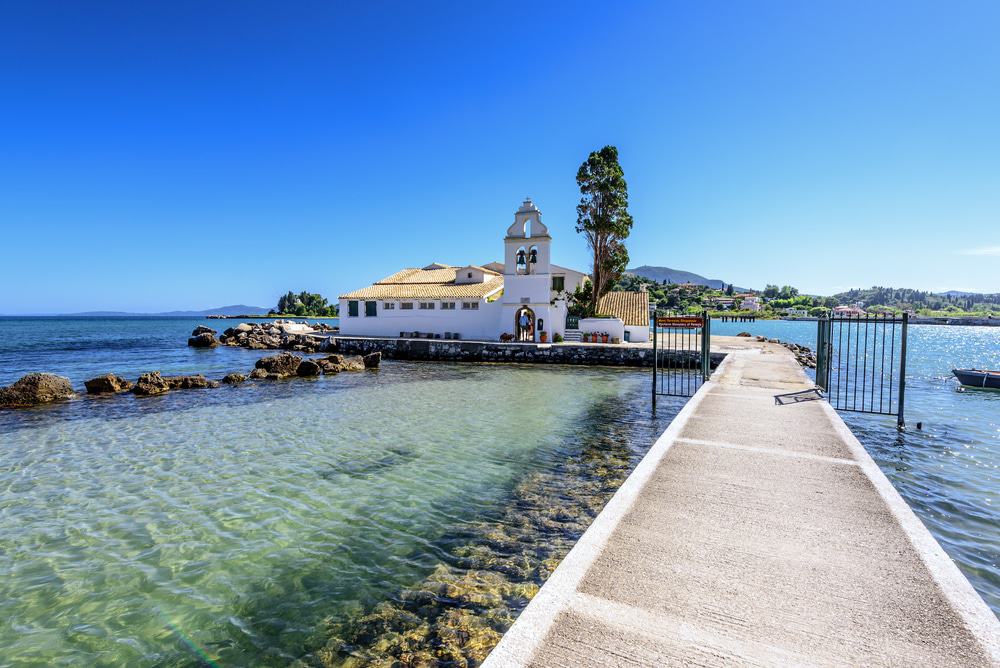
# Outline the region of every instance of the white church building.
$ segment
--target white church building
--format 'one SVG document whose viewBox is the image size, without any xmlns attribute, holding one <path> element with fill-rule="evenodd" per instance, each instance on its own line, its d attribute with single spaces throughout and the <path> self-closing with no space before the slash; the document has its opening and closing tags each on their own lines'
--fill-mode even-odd
<svg viewBox="0 0 1000 668">
<path fill-rule="evenodd" d="M 340 296 L 340 331 L 343 336 L 410 337 L 494 341 L 552 342 L 556 334 L 575 341 L 582 332 L 608 333 L 610 340 L 647 341 L 649 337 L 648 294 L 643 292 L 612 292 L 601 299 L 598 318 L 570 319 L 571 330 L 567 331 L 567 297 L 589 280 L 588 274 L 551 264 L 551 236 L 541 220 L 541 211 L 528 198 L 517 211 L 504 239 L 504 263 L 456 266 L 435 263 L 419 268 L 403 269 L 369 286 Z"/>
</svg>

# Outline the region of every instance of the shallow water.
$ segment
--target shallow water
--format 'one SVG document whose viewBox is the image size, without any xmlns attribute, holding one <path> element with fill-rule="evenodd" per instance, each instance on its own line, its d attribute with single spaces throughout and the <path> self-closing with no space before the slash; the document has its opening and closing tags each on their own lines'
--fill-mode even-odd
<svg viewBox="0 0 1000 668">
<path fill-rule="evenodd" d="M 0 412 L 0 620 L 0 665 L 198 665 L 284 665 L 299 658 L 311 664 L 346 651 L 330 639 L 332 630 L 350 626 L 354 645 L 373 634 L 357 621 L 446 569 L 460 579 L 469 555 L 485 546 L 485 534 L 515 533 L 527 499 L 545 499 L 545 506 L 564 504 L 557 523 L 539 524 L 567 547 L 680 407 L 679 401 L 660 406 L 656 418 L 649 414 L 646 372 L 612 369 L 398 363 L 386 362 L 379 371 L 172 393 L 158 397 L 90 398 L 31 410 Z M 223 372 L 249 368 L 260 354 L 241 350 L 193 351 L 183 346 L 192 322 L 162 332 L 158 325 L 125 323 L 122 338 L 139 344 L 25 352 L 6 342 L 6 382 L 28 370 L 43 369 L 81 379 L 111 370 L 133 377 L 142 370 Z M 536 480 L 555 475 L 576 493 L 541 495 Z M 589 456 L 596 448 L 618 453 L 613 474 L 604 458 Z M 507 615 L 495 623 L 499 630 L 525 601 L 505 600 Z M 87 338 L 75 322 L 73 339 Z"/>
<path fill-rule="evenodd" d="M 843 418 L 900 493 L 996 613 L 1000 613 L 1000 392 L 962 390 L 950 371 L 954 368 L 977 368 L 1000 369 L 1000 327 L 913 325 L 909 326 L 906 390 L 906 432 L 900 433 L 895 430 L 895 418 L 841 412 Z M 816 322 L 779 320 L 750 323 L 712 323 L 712 333 L 730 335 L 744 331 L 816 348 Z"/>
</svg>

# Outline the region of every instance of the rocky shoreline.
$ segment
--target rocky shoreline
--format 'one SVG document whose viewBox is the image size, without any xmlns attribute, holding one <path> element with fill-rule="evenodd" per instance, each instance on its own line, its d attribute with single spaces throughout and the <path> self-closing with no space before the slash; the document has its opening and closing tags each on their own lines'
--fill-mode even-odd
<svg viewBox="0 0 1000 668">
<path fill-rule="evenodd" d="M 325 335 L 338 330 L 324 323 L 313 324 L 283 320 L 277 320 L 272 323 L 243 323 L 227 329 L 216 339 L 217 330 L 202 325 L 195 328 L 188 340 L 189 347 L 209 348 L 221 345 L 246 348 L 253 350 L 273 350 L 280 349 L 305 353 L 312 353 L 335 349 L 335 344 Z"/>
<path fill-rule="evenodd" d="M 247 373 L 231 372 L 219 380 L 212 380 L 201 374 L 190 375 L 164 376 L 158 370 L 141 374 L 134 382 L 110 372 L 83 382 L 87 395 L 112 395 L 128 393 L 141 397 L 157 396 L 175 390 L 212 389 L 227 385 L 236 385 L 251 380 L 279 380 L 293 378 L 306 378 L 379 368 L 383 356 L 378 352 L 362 355 L 329 354 L 318 358 L 309 358 L 287 352 L 258 359 L 253 369 Z M 0 388 L 0 408 L 25 408 L 78 398 L 78 394 L 68 378 L 49 373 L 32 373 L 24 376 L 9 386 Z M 264 336 L 269 345 L 272 341 L 279 347 L 289 346 L 292 350 L 310 353 L 316 353 L 321 347 L 318 342 L 314 345 L 304 345 L 300 340 L 301 334 L 287 333 L 277 336 L 268 331 L 250 336 L 254 330 L 250 329 L 242 340 L 253 345 L 244 346 L 253 349 Z M 193 332 L 187 344 L 197 347 L 210 347 L 221 344 L 215 338 L 215 331 L 199 325 Z M 227 341 L 236 341 L 228 345 L 240 345 L 238 336 L 224 335 Z M 325 349 L 335 349 L 336 341 L 326 340 Z"/>
</svg>

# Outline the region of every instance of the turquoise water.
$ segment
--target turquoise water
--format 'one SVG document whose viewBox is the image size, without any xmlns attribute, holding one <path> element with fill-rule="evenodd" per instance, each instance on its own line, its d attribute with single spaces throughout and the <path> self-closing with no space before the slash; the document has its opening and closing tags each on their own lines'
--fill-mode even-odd
<svg viewBox="0 0 1000 668">
<path fill-rule="evenodd" d="M 895 431 L 895 418 L 842 412 L 844 419 L 907 502 L 960 567 L 994 611 L 1000 613 L 1000 411 L 1000 392 L 962 390 L 950 371 L 954 368 L 977 368 L 1000 369 L 1000 327 L 913 325 L 909 326 L 906 398 L 906 432 Z M 731 335 L 744 331 L 816 348 L 816 322 L 776 320 L 750 323 L 712 322 L 712 333 Z M 916 430 L 917 421 L 922 423 L 922 430 Z"/>
<path fill-rule="evenodd" d="M 321 664 L 333 628 L 358 619 L 444 568 L 461 576 L 469 546 L 522 520 L 509 512 L 515 497 L 530 516 L 531 483 L 543 475 L 558 479 L 568 488 L 543 497 L 559 521 L 532 537 L 569 546 L 621 479 L 604 472 L 610 463 L 593 453 L 616 452 L 625 468 L 634 466 L 679 408 L 680 401 L 661 405 L 656 417 L 649 415 L 647 372 L 614 369 L 387 363 L 378 371 L 171 393 L 160 397 L 104 396 L 22 411 L 0 411 L 0 665 L 285 665 L 296 660 Z M 211 376 L 250 368 L 260 353 L 237 349 L 193 350 L 184 343 L 196 320 L 19 320 L 0 320 L 5 333 L 0 352 L 3 383 L 37 369 L 68 375 L 77 385 L 92 375 L 112 371 L 134 378 L 141 371 L 204 372 Z M 514 613 L 524 600 L 507 603 Z"/>
</svg>

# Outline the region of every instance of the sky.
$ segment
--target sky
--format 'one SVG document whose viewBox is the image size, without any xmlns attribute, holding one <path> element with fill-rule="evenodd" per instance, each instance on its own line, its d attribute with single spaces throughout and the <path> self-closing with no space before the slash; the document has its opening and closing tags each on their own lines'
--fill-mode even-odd
<svg viewBox="0 0 1000 668">
<path fill-rule="evenodd" d="M 592 150 L 615 144 L 628 182 L 634 229 L 627 243 L 632 265 L 665 265 L 756 288 L 776 282 L 816 295 L 875 285 L 1000 293 L 1000 2 L 570 2 L 565 3 L 277 2 L 37 2 L 0 2 L 0 314 L 198 309 L 231 304 L 270 306 L 287 290 L 319 292 L 332 298 L 410 265 L 484 263 L 502 258 L 502 237 L 523 197 L 532 196 L 553 236 L 553 262 L 584 270 L 590 265 L 585 242 L 575 231 L 576 170 Z"/>
</svg>

